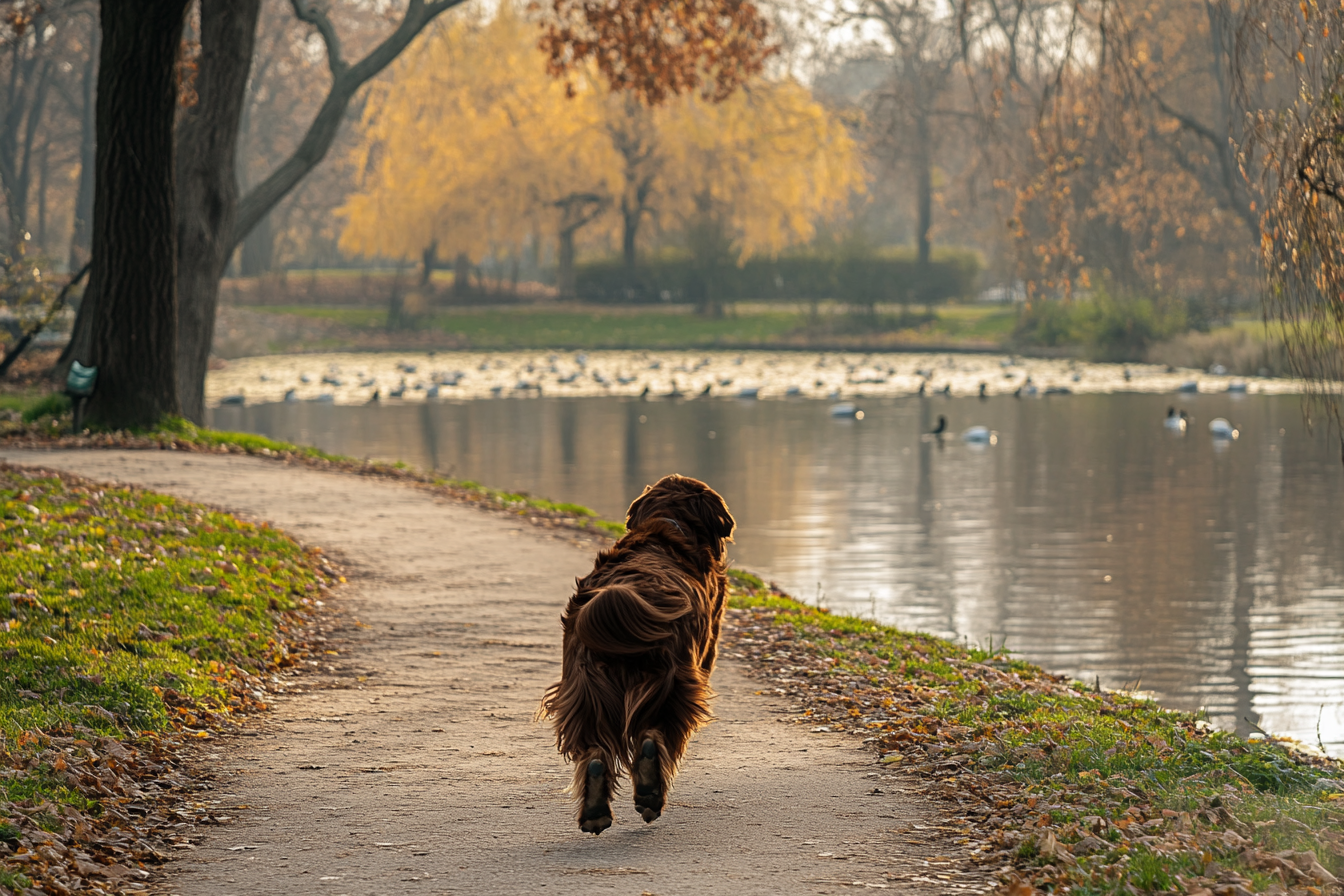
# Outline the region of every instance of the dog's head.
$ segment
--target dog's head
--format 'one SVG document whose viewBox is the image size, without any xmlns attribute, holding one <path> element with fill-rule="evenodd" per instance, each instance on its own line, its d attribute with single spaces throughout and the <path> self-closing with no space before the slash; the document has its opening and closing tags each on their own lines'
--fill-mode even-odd
<svg viewBox="0 0 1344 896">
<path fill-rule="evenodd" d="M 716 559 L 720 559 L 724 551 L 724 542 L 732 540 L 735 522 L 725 501 L 707 484 L 692 478 L 674 474 L 664 477 L 644 491 L 629 507 L 626 520 L 627 530 L 633 530 L 650 521 L 661 519 L 671 520 L 684 531 L 695 536 L 698 541 L 708 546 Z"/>
</svg>

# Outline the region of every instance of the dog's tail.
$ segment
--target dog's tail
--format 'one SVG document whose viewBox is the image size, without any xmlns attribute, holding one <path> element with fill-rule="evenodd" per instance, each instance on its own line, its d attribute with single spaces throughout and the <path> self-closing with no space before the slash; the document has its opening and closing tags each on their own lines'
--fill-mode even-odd
<svg viewBox="0 0 1344 896">
<path fill-rule="evenodd" d="M 691 612 L 691 603 L 688 597 L 656 591 L 654 596 L 646 596 L 628 585 L 616 584 L 596 590 L 591 598 L 578 609 L 573 622 L 573 632 L 582 644 L 595 654 L 617 655 L 622 656 L 643 653 L 660 647 L 675 634 L 669 624 Z"/>
</svg>

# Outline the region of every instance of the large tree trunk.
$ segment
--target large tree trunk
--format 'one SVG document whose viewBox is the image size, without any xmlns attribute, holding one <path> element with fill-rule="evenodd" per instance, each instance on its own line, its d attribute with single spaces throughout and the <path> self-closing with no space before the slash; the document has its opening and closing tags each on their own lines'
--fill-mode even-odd
<svg viewBox="0 0 1344 896">
<path fill-rule="evenodd" d="M 557 288 L 559 299 L 572 299 L 576 296 L 575 251 L 575 233 L 577 228 L 564 228 L 559 233 L 559 237 L 557 277 Z"/>
<path fill-rule="evenodd" d="M 0 184 L 3 188 L 8 218 L 9 252 L 16 256 L 25 255 L 29 238 L 27 213 L 32 180 L 32 157 L 34 141 L 43 113 L 54 64 L 50 61 L 28 65 L 27 78 L 34 82 L 32 86 L 25 84 L 17 91 L 10 84 L 10 113 L 2 124 L 4 132 L 0 137 Z M 11 64 L 17 69 L 22 65 L 16 58 Z M 17 80 L 17 71 L 12 71 L 10 79 Z M 24 125 L 19 127 L 21 117 Z"/>
<path fill-rule="evenodd" d="M 622 255 L 626 273 L 632 286 L 637 263 L 637 237 L 638 229 L 643 213 L 643 208 L 632 208 L 623 201 L 622 206 Z"/>
<path fill-rule="evenodd" d="M 89 54 L 84 63 L 82 86 L 82 108 L 79 157 L 80 161 L 80 172 L 74 210 L 74 224 L 71 242 L 69 266 L 70 270 L 77 270 L 89 260 L 89 249 L 91 242 L 93 206 L 94 202 L 95 130 L 96 63 L 99 53 L 100 29 L 95 21 L 92 31 Z"/>
<path fill-rule="evenodd" d="M 183 116 L 177 135 L 177 210 L 179 302 L 177 349 L 178 394 L 183 416 L 201 425 L 204 421 L 204 385 L 215 322 L 220 280 L 233 247 L 230 241 L 237 204 L 235 148 L 260 9 L 260 0 L 201 0 L 201 53 L 196 80 L 198 103 Z"/>
<path fill-rule="evenodd" d="M 431 280 L 434 271 L 437 266 L 437 243 L 436 240 L 422 250 L 422 266 L 419 285 L 426 288 L 432 288 Z"/>
<path fill-rule="evenodd" d="M 454 261 L 454 277 L 452 291 L 455 298 L 461 299 L 466 297 L 471 292 L 470 279 L 471 262 L 468 255 L 464 252 L 457 252 Z"/>
<path fill-rule="evenodd" d="M 48 193 L 49 177 L 50 143 L 44 143 L 41 152 L 38 174 L 37 219 L 37 225 L 36 242 L 44 255 L 49 255 L 47 241 Z"/>
<path fill-rule="evenodd" d="M 97 95 L 96 189 L 93 220 L 91 279 L 84 303 L 92 306 L 90 357 L 78 359 L 99 367 L 98 383 L 88 409 L 90 419 L 110 428 L 147 427 L 179 411 L 176 387 L 176 234 L 173 159 L 173 130 L 177 91 L 175 68 L 188 0 L 101 0 L 101 41 Z"/>
<path fill-rule="evenodd" d="M 925 266 L 929 264 L 931 255 L 931 244 L 930 233 L 932 226 L 932 140 L 928 113 L 923 108 L 916 111 L 915 130 L 916 145 L 914 155 L 916 184 L 917 250 L 918 265 Z"/>
</svg>

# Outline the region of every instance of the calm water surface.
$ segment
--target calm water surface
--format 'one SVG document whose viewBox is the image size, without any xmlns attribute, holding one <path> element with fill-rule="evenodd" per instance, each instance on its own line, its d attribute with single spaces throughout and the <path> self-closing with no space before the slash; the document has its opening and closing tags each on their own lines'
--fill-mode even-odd
<svg viewBox="0 0 1344 896">
<path fill-rule="evenodd" d="M 1089 682 L 1146 689 L 1172 707 L 1206 709 L 1214 722 L 1246 733 L 1252 723 L 1315 744 L 1319 737 L 1336 756 L 1344 750 L 1344 470 L 1327 436 L 1305 434 L 1298 399 L 1286 396 L 1180 396 L 1117 394 L 1032 399 L 890 399 L 865 401 L 863 421 L 831 419 L 825 403 L 810 401 L 650 401 L 605 398 L 502 400 L 353 407 L 297 403 L 214 409 L 213 426 L 260 433 L 349 455 L 394 458 L 482 482 L 587 505 L 615 519 L 645 484 L 670 471 L 703 478 L 725 495 L 739 522 L 735 561 L 770 575 L 797 596 L 914 629 L 986 644 L 991 637 L 1031 660 Z M 954 435 L 941 444 L 920 438 L 941 413 L 955 432 L 977 423 L 998 431 L 997 446 L 968 446 Z M 1166 432 L 1160 422 L 1171 402 L 1187 408 L 1196 420 L 1183 438 Z M 1219 445 L 1208 436 L 1207 422 L 1218 415 L 1234 421 L 1242 436 Z"/>
</svg>

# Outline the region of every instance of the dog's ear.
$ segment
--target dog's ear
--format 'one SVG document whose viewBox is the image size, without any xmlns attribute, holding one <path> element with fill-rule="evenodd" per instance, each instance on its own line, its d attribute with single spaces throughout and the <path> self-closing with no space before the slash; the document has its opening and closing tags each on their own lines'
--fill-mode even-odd
<svg viewBox="0 0 1344 896">
<path fill-rule="evenodd" d="M 711 488 L 705 486 L 703 490 L 692 498 L 690 502 L 696 517 L 696 524 L 704 531 L 708 533 L 710 545 L 716 557 L 722 557 L 724 541 L 731 541 L 735 526 L 735 522 L 725 501 Z"/>
<path fill-rule="evenodd" d="M 629 506 L 626 516 L 626 529 L 634 529 L 650 515 L 649 510 L 650 496 L 655 486 L 646 485 L 642 493 Z"/>
<path fill-rule="evenodd" d="M 726 503 L 720 495 L 711 488 L 706 487 L 695 499 L 696 514 L 713 535 L 718 538 L 731 539 L 735 528 L 735 521 Z"/>
</svg>

